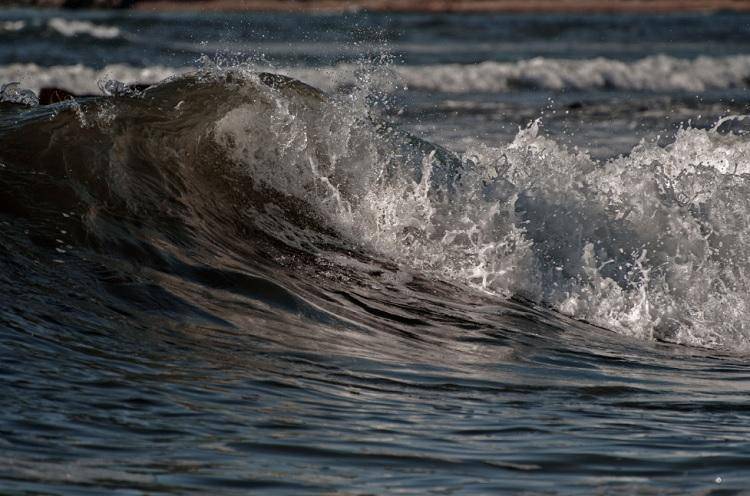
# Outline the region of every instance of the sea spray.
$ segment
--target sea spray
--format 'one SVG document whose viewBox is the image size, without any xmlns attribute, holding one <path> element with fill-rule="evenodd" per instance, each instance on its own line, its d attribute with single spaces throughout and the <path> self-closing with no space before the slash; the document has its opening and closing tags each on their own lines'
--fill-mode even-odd
<svg viewBox="0 0 750 496">
<path fill-rule="evenodd" d="M 747 136 L 683 127 L 669 146 L 641 143 L 628 155 L 600 162 L 579 151 L 572 151 L 539 133 L 538 122 L 520 131 L 512 143 L 498 148 L 487 147 L 465 154 L 459 175 L 438 181 L 432 177 L 435 153 L 425 155 L 420 164 L 407 164 L 377 125 L 343 108 L 320 103 L 316 108 L 300 106 L 299 97 L 261 91 L 254 105 L 238 107 L 219 120 L 214 130 L 216 139 L 245 172 L 268 187 L 303 199 L 347 237 L 410 266 L 506 295 L 520 294 L 577 318 L 630 335 L 712 347 L 744 347 L 749 336 L 746 324 L 748 283 L 744 276 L 750 254 L 741 240 L 747 236 L 748 182 L 743 172 L 750 166 Z M 446 195 L 449 181 L 459 185 Z"/>
</svg>

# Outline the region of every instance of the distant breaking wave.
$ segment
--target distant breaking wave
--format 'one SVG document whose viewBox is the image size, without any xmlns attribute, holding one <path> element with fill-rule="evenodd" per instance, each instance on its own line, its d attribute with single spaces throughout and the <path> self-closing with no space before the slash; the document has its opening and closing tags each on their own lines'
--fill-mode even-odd
<svg viewBox="0 0 750 496">
<path fill-rule="evenodd" d="M 696 92 L 737 87 L 746 87 L 750 81 L 750 55 L 723 57 L 701 57 L 691 60 L 659 55 L 644 58 L 634 62 L 626 62 L 602 58 L 572 60 L 537 58 L 510 63 L 486 62 L 475 65 L 445 65 L 425 67 L 406 67 L 394 69 L 410 87 L 440 92 L 502 92 L 520 88 L 537 88 L 554 90 L 575 89 L 607 89 L 649 91 L 687 91 Z"/>
<path fill-rule="evenodd" d="M 55 17 L 49 19 L 42 23 L 38 21 L 34 22 L 25 20 L 12 20 L 0 22 L 0 36 L 11 34 L 41 34 L 45 32 L 69 38 L 84 36 L 102 40 L 111 40 L 123 37 L 123 33 L 118 27 L 93 23 L 85 20 L 79 20 L 67 19 L 60 17 Z"/>
<path fill-rule="evenodd" d="M 53 18 L 47 21 L 47 26 L 53 29 L 64 36 L 69 37 L 80 35 L 86 35 L 100 39 L 112 39 L 120 37 L 122 34 L 119 28 L 112 26 L 94 24 L 88 21 L 76 20 L 70 20 L 62 18 Z"/>
<path fill-rule="evenodd" d="M 544 89 L 553 91 L 594 89 L 666 92 L 682 91 L 695 93 L 706 91 L 748 87 L 750 83 L 750 55 L 683 59 L 662 55 L 657 55 L 630 62 L 601 58 L 578 60 L 537 58 L 505 63 L 491 61 L 469 65 L 450 64 L 440 65 L 386 67 L 379 78 L 374 78 L 370 85 L 386 91 L 408 88 L 414 90 L 451 93 L 474 92 L 506 92 L 527 89 Z M 98 93 L 97 81 L 101 79 L 115 79 L 126 82 L 154 83 L 174 74 L 184 74 L 194 68 L 157 66 L 143 67 L 115 64 L 99 69 L 94 69 L 80 65 L 44 67 L 33 64 L 13 64 L 0 67 L 0 82 L 22 80 L 26 87 L 34 89 L 50 85 L 59 86 L 77 93 Z M 307 81 L 325 90 L 340 90 L 355 85 L 362 66 L 347 63 L 330 67 L 312 68 L 276 68 L 277 72 Z M 71 32 L 78 28 L 67 26 Z"/>
<path fill-rule="evenodd" d="M 44 67 L 36 64 L 12 64 L 0 67 L 0 84 L 15 81 L 22 82 L 24 87 L 37 91 L 43 87 L 56 87 L 63 88 L 78 94 L 100 94 L 99 81 L 116 80 L 123 82 L 153 84 L 172 76 L 190 71 L 190 68 L 176 68 L 161 66 L 152 66 L 140 68 L 122 64 L 112 64 L 100 69 L 95 69 L 81 65 Z"/>
<path fill-rule="evenodd" d="M 22 20 L 15 21 L 6 21 L 0 22 L 0 33 L 9 32 L 17 32 L 23 30 L 26 26 L 26 22 Z"/>
<path fill-rule="evenodd" d="M 682 59 L 664 55 L 657 55 L 630 62 L 601 58 L 577 60 L 540 58 L 503 63 L 491 61 L 468 65 L 455 64 L 418 66 L 396 66 L 391 69 L 399 83 L 413 89 L 437 92 L 457 93 L 468 92 L 505 92 L 522 89 L 573 90 L 601 89 L 647 91 L 681 91 L 698 92 L 716 89 L 743 88 L 750 84 L 750 55 L 742 55 L 722 57 L 699 57 L 695 59 Z M 316 76 L 314 71 L 306 71 L 302 74 L 290 70 L 290 73 L 321 84 L 325 84 L 325 77 Z M 353 72 L 353 67 L 342 65 L 333 69 L 330 75 L 344 82 L 341 73 Z"/>
</svg>

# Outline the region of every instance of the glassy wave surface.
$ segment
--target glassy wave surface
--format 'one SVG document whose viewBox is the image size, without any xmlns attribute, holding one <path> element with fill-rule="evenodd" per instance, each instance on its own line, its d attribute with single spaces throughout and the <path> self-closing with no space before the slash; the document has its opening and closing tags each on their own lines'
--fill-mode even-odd
<svg viewBox="0 0 750 496">
<path fill-rule="evenodd" d="M 178 60 L 112 60 L 108 66 L 7 59 L 1 70 L 0 135 L 0 490 L 10 493 L 79 494 L 126 490 L 144 494 L 348 493 L 576 493 L 741 493 L 747 485 L 750 294 L 750 141 L 745 113 L 750 62 L 743 53 L 698 54 L 666 52 L 629 58 L 603 54 L 577 59 L 544 56 L 509 60 L 418 61 L 374 67 L 345 58 L 329 65 L 204 62 L 200 70 Z M 117 45 L 137 39 L 127 17 L 12 12 L 0 24 L 0 35 L 93 38 Z M 50 85 L 88 96 L 40 105 L 37 91 Z"/>
</svg>

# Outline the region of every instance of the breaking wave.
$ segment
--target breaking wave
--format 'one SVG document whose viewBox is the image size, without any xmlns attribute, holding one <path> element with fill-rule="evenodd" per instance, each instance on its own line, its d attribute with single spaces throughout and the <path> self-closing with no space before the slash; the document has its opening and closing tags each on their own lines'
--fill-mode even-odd
<svg viewBox="0 0 750 496">
<path fill-rule="evenodd" d="M 22 82 L 24 87 L 37 91 L 44 87 L 54 87 L 63 88 L 78 94 L 100 94 L 99 81 L 114 80 L 131 83 L 153 84 L 175 75 L 188 72 L 190 68 L 174 68 L 162 66 L 136 67 L 124 64 L 112 64 L 100 69 L 91 68 L 81 64 L 69 66 L 60 66 L 46 67 L 35 64 L 11 64 L 0 67 L 0 81 L 17 81 Z"/>
<path fill-rule="evenodd" d="M 630 62 L 603 58 L 585 59 L 580 60 L 539 58 L 504 63 L 491 61 L 467 65 L 455 64 L 412 66 L 393 66 L 371 81 L 372 87 L 382 90 L 409 89 L 444 93 L 489 92 L 499 93 L 528 89 L 543 89 L 552 91 L 601 89 L 607 90 L 698 93 L 707 91 L 746 88 L 750 85 L 750 54 L 721 57 L 702 56 L 694 59 L 684 59 L 663 55 L 657 55 Z M 160 66 L 136 67 L 125 64 L 112 64 L 98 70 L 81 65 L 45 67 L 34 64 L 12 64 L 0 67 L 0 80 L 23 80 L 27 87 L 37 89 L 47 85 L 57 85 L 78 93 L 92 93 L 97 91 L 97 81 L 101 79 L 115 79 L 128 82 L 155 83 L 173 74 L 182 74 L 195 70 L 189 67 L 170 67 Z M 325 90 L 336 90 L 349 88 L 357 84 L 362 71 L 362 65 L 342 63 L 334 66 L 313 68 L 278 67 L 276 72 L 303 80 Z M 246 64 L 246 70 L 260 70 L 252 64 Z"/>
<path fill-rule="evenodd" d="M 457 302 L 466 291 L 483 291 L 503 298 L 520 297 L 622 334 L 709 348 L 747 351 L 750 335 L 750 249 L 745 241 L 750 234 L 750 137 L 726 126 L 741 123 L 741 117 L 719 122 L 712 130 L 684 127 L 668 146 L 644 141 L 625 156 L 601 162 L 542 135 L 536 122 L 519 131 L 512 143 L 474 149 L 461 156 L 398 130 L 352 96 L 330 97 L 312 87 L 286 77 L 234 68 L 178 76 L 139 93 L 116 84 L 105 85 L 114 96 L 66 103 L 14 112 L 0 119 L 0 169 L 7 211 L 29 217 L 36 245 L 52 248 L 56 263 L 72 264 L 90 250 L 151 264 L 166 272 L 199 259 L 225 269 L 239 265 L 249 272 L 269 274 L 279 284 L 279 274 L 309 265 L 333 280 L 370 288 L 381 286 L 384 272 L 399 281 L 407 268 L 438 284 L 451 283 Z M 309 302 L 331 290 L 331 282 L 316 281 L 317 288 L 302 299 Z M 33 205 L 24 190 L 31 180 L 40 194 Z M 53 220 L 62 213 L 69 224 L 62 235 Z M 53 233 L 40 234 L 54 224 Z"/>
</svg>

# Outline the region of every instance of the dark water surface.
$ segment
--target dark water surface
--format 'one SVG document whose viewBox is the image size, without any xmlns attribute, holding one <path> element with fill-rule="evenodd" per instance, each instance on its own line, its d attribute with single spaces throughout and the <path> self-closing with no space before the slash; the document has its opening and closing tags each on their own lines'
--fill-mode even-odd
<svg viewBox="0 0 750 496">
<path fill-rule="evenodd" d="M 0 107 L 0 494 L 745 494 L 750 486 L 750 278 L 750 146 L 745 115 L 750 101 L 750 16 L 734 14 L 651 16 L 536 16 L 169 14 L 8 10 L 0 12 L 0 84 L 19 81 L 19 87 L 6 86 Z M 54 85 L 90 96 L 51 105 L 28 106 L 28 91 Z M 142 92 L 115 81 L 154 83 L 172 77 Z M 289 73 L 314 87 L 261 71 Z"/>
</svg>

